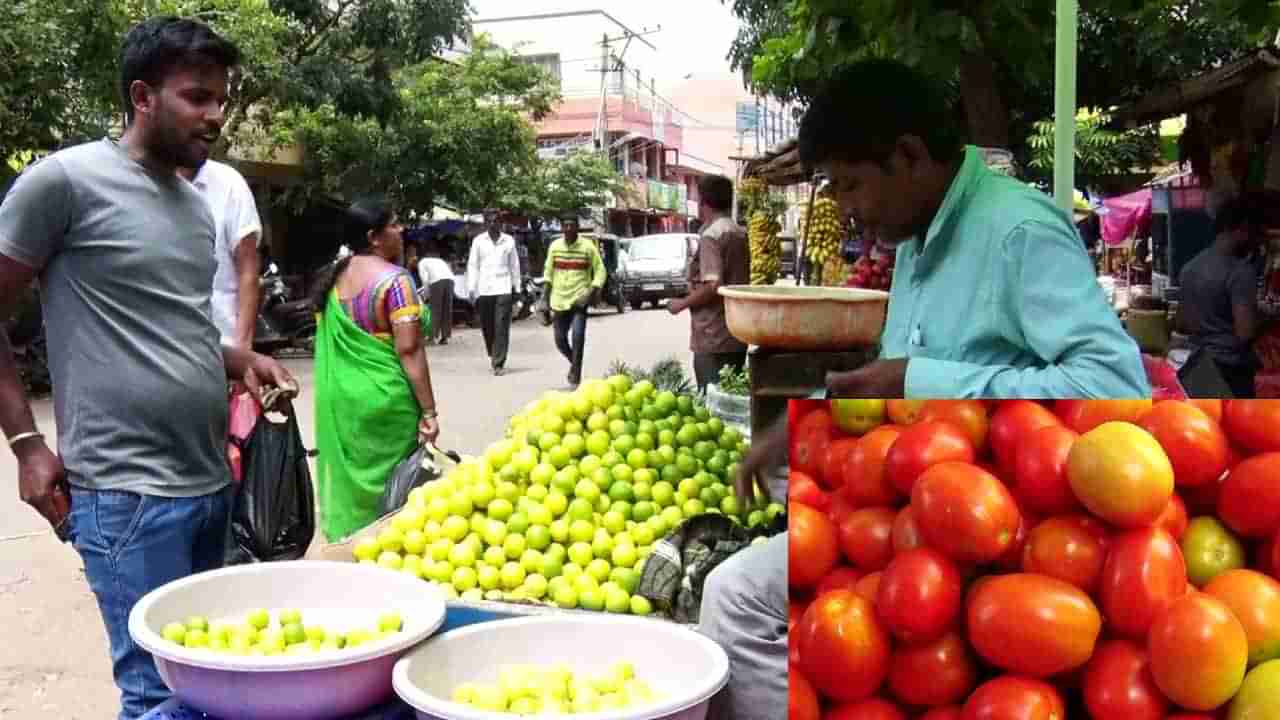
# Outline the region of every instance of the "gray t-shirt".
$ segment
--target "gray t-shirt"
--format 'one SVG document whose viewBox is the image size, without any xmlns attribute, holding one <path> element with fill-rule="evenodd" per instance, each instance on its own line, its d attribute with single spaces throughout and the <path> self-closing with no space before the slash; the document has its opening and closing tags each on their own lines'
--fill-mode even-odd
<svg viewBox="0 0 1280 720">
<path fill-rule="evenodd" d="M 0 254 L 40 270 L 61 457 L 74 485 L 90 489 L 119 490 L 166 497 L 192 497 L 220 490 L 231 480 L 226 458 L 228 396 L 222 351 L 210 309 L 215 264 L 213 219 L 205 201 L 189 183 L 175 174 L 157 175 L 131 159 L 119 144 L 107 139 L 62 150 L 31 167 L 14 183 L 0 207 Z"/>
<path fill-rule="evenodd" d="M 1203 347 L 1217 362 L 1234 367 L 1248 366 L 1253 361 L 1249 343 L 1235 336 L 1233 310 L 1234 305 L 1247 305 L 1256 302 L 1259 267 L 1248 259 L 1228 256 L 1211 246 L 1194 257 L 1182 270 L 1180 276 L 1180 305 L 1182 313 L 1192 331 L 1191 341 L 1197 347 Z"/>
</svg>

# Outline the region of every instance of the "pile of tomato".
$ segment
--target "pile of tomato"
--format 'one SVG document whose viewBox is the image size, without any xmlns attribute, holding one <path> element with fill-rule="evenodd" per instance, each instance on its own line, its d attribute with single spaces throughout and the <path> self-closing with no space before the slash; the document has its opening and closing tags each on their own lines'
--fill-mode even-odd
<svg viewBox="0 0 1280 720">
<path fill-rule="evenodd" d="M 861 401 L 793 402 L 790 456 L 790 719 L 795 720 L 971 720 L 1162 719 L 1280 720 L 1280 401 Z"/>
</svg>

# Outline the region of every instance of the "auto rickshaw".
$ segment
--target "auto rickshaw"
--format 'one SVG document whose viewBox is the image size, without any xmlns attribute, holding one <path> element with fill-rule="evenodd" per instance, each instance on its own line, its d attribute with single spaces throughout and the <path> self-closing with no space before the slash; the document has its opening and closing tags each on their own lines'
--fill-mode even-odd
<svg viewBox="0 0 1280 720">
<path fill-rule="evenodd" d="M 623 290 L 623 276 L 625 269 L 622 260 L 622 239 L 615 235 L 606 233 L 601 233 L 591 235 L 596 240 L 607 275 L 606 282 L 601 294 L 601 300 L 604 304 L 616 307 L 619 314 L 626 312 L 626 302 Z"/>
</svg>

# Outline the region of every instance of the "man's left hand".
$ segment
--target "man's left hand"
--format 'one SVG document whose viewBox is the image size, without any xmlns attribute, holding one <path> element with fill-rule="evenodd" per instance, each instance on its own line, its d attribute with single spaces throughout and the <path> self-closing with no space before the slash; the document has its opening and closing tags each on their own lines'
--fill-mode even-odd
<svg viewBox="0 0 1280 720">
<path fill-rule="evenodd" d="M 901 358 L 886 360 L 877 360 L 857 370 L 840 373 L 827 373 L 826 384 L 828 392 L 831 396 L 839 398 L 856 398 L 899 399 L 905 397 L 905 387 L 908 359 Z"/>
<path fill-rule="evenodd" d="M 274 401 L 273 405 L 290 400 L 298 395 L 299 389 L 297 381 L 283 365 L 273 358 L 262 355 L 255 355 L 245 373 L 243 380 L 244 384 L 257 400 L 262 403 L 267 389 L 273 387 L 283 391 L 279 396 L 279 401 Z M 263 411 L 269 411 L 274 408 L 264 406 Z"/>
<path fill-rule="evenodd" d="M 687 307 L 687 301 L 683 298 L 676 298 L 669 301 L 668 308 L 669 313 L 673 315 L 677 315 L 683 312 Z"/>
</svg>

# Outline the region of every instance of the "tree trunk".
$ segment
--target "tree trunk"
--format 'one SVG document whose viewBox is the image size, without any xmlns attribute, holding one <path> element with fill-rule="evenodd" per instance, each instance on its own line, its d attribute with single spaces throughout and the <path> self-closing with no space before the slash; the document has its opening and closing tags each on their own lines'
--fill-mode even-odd
<svg viewBox="0 0 1280 720">
<path fill-rule="evenodd" d="M 975 53 L 967 55 L 961 64 L 959 82 L 962 102 L 972 143 L 981 147 L 1010 148 L 1010 116 L 998 83 L 994 62 L 987 56 Z"/>
</svg>

